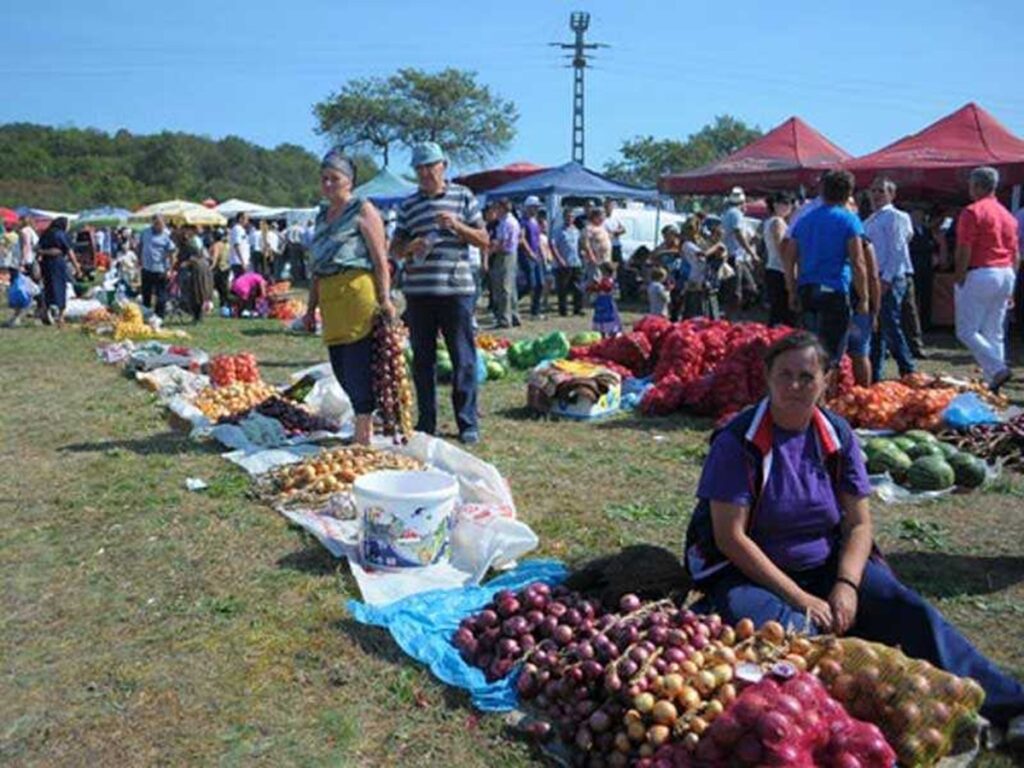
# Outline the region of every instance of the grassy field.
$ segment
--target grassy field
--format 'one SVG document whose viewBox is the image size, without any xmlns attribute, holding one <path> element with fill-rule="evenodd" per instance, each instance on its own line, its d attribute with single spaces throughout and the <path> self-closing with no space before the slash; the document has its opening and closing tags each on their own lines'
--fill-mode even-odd
<svg viewBox="0 0 1024 768">
<path fill-rule="evenodd" d="M 11 765 L 526 766 L 542 762 L 528 745 L 508 735 L 501 718 L 479 716 L 461 693 L 446 688 L 405 657 L 385 632 L 353 623 L 342 604 L 357 593 L 346 568 L 282 518 L 247 496 L 248 478 L 210 448 L 170 433 L 154 398 L 113 368 L 96 362 L 93 341 L 75 330 L 29 327 L 0 333 L 0 388 L 6 395 L 0 432 L 0 573 L 4 582 L 0 602 L 0 763 Z M 707 421 L 622 417 L 596 424 L 537 421 L 526 414 L 523 378 L 485 385 L 482 392 L 483 442 L 474 450 L 509 477 L 521 515 L 541 536 L 540 554 L 577 562 L 637 541 L 679 548 L 706 445 Z M 1000 481 L 991 493 L 956 496 L 927 506 L 874 506 L 880 542 L 905 580 L 935 600 L 982 649 L 1019 676 L 1024 675 L 1024 482 L 1015 477 Z M 284 335 L 276 322 L 213 320 L 194 329 L 194 343 L 212 352 L 255 351 L 267 379 L 280 383 L 293 370 L 326 359 L 317 341 Z M 937 337 L 926 369 L 967 371 L 969 362 L 950 337 Z M 582 320 L 528 324 L 523 333 L 583 327 Z M 187 477 L 201 477 L 211 485 L 203 494 L 185 491 Z M 1013 757 L 1000 754 L 983 759 L 988 766 L 1013 766 Z M 450 406 L 444 404 L 442 432 L 454 432 Z M 1009 393 L 1020 403 L 1020 386 Z"/>
</svg>

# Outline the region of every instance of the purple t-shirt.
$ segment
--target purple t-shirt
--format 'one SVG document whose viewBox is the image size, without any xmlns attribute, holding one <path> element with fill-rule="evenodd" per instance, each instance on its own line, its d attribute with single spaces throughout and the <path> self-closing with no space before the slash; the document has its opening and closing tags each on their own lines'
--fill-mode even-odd
<svg viewBox="0 0 1024 768">
<path fill-rule="evenodd" d="M 840 510 L 811 425 L 805 432 L 790 432 L 774 426 L 772 464 L 750 535 L 772 561 L 783 570 L 802 570 L 823 564 L 831 554 L 835 529 L 840 520 Z M 733 433 L 724 430 L 714 440 L 704 466 L 697 493 L 701 499 L 749 507 L 752 500 L 746 468 L 747 462 L 745 448 Z M 840 490 L 858 497 L 870 496 L 871 488 L 860 451 L 852 445 L 843 448 Z"/>
<path fill-rule="evenodd" d="M 523 224 L 523 227 L 527 243 L 534 254 L 540 257 L 540 239 L 541 229 L 539 223 L 536 218 L 527 218 Z"/>
</svg>

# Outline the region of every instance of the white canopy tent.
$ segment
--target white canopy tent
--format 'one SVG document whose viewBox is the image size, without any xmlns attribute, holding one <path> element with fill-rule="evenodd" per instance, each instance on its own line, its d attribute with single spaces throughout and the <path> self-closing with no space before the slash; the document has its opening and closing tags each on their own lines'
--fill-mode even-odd
<svg viewBox="0 0 1024 768">
<path fill-rule="evenodd" d="M 230 218 L 235 216 L 240 213 L 258 214 L 267 211 L 274 210 L 263 205 L 235 198 L 232 198 L 217 205 L 214 210 L 226 217 Z"/>
</svg>

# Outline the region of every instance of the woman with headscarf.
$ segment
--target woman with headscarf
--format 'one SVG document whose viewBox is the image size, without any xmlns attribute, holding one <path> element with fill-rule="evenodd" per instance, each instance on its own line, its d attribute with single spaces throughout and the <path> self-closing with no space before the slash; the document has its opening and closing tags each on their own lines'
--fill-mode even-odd
<svg viewBox="0 0 1024 768">
<path fill-rule="evenodd" d="M 194 228 L 188 228 L 184 234 L 179 249 L 178 274 L 178 284 L 184 307 L 192 316 L 193 322 L 198 323 L 201 319 L 204 306 L 211 301 L 214 287 L 213 273 L 200 237 Z"/>
<path fill-rule="evenodd" d="M 41 272 L 43 281 L 44 309 L 43 321 L 47 324 L 56 323 L 58 327 L 62 327 L 67 297 L 67 284 L 71 277 L 81 273 L 72 245 L 67 235 L 68 219 L 62 216 L 55 218 L 41 236 L 36 250 L 41 263 Z M 69 261 L 72 268 L 69 271 Z"/>
<path fill-rule="evenodd" d="M 322 159 L 320 175 L 321 189 L 325 202 L 318 212 L 311 244 L 313 279 L 305 322 L 307 329 L 314 329 L 316 308 L 321 310 L 324 342 L 328 347 L 331 365 L 337 379 L 351 400 L 356 417 L 355 441 L 368 446 L 372 435 L 372 415 L 375 404 L 372 373 L 372 332 L 375 315 L 381 310 L 391 319 L 396 313 L 390 299 L 390 280 L 383 221 L 373 203 L 351 194 L 356 182 L 356 170 L 352 161 L 338 148 L 333 148 Z"/>
</svg>

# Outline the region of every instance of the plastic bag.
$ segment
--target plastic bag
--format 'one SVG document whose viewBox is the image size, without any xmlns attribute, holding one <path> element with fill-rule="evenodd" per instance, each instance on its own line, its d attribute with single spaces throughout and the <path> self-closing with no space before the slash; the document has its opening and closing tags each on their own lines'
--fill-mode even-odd
<svg viewBox="0 0 1024 768">
<path fill-rule="evenodd" d="M 955 396 L 943 413 L 942 418 L 946 426 L 958 430 L 964 430 L 976 425 L 998 423 L 999 419 L 993 409 L 974 392 L 966 392 Z"/>
<path fill-rule="evenodd" d="M 563 332 L 559 331 L 555 331 L 537 340 L 534 345 L 535 354 L 538 361 L 543 360 L 551 360 L 564 358 L 568 355 L 570 348 L 569 340 Z"/>
<path fill-rule="evenodd" d="M 452 548 L 452 564 L 457 568 L 474 574 L 473 581 L 478 581 L 489 568 L 501 569 L 513 565 L 516 559 L 536 548 L 539 543 L 538 537 L 529 526 L 516 520 L 507 508 L 476 504 L 462 504 L 457 507 L 455 523 L 451 532 Z"/>
<path fill-rule="evenodd" d="M 350 600 L 347 605 L 354 618 L 361 623 L 386 628 L 398 644 L 408 655 L 429 666 L 433 674 L 443 682 L 468 690 L 475 706 L 482 711 L 509 711 L 517 705 L 516 675 L 512 674 L 491 683 L 487 682 L 483 671 L 466 663 L 450 640 L 460 621 L 481 608 L 501 589 L 517 589 L 536 581 L 559 584 L 567 574 L 565 566 L 555 561 L 531 561 L 492 580 L 485 585 L 419 593 L 383 606 L 374 606 Z"/>
<path fill-rule="evenodd" d="M 32 302 L 33 295 L 29 284 L 34 285 L 30 279 L 24 275 L 19 273 L 9 287 L 7 295 L 8 304 L 9 308 L 16 310 L 26 309 Z"/>
<path fill-rule="evenodd" d="M 303 402 L 312 410 L 314 415 L 335 421 L 344 425 L 354 419 L 354 412 L 350 400 L 334 376 L 330 363 L 324 363 L 292 374 L 289 379 L 296 383 L 307 377 L 314 380 L 313 387 Z"/>
</svg>

